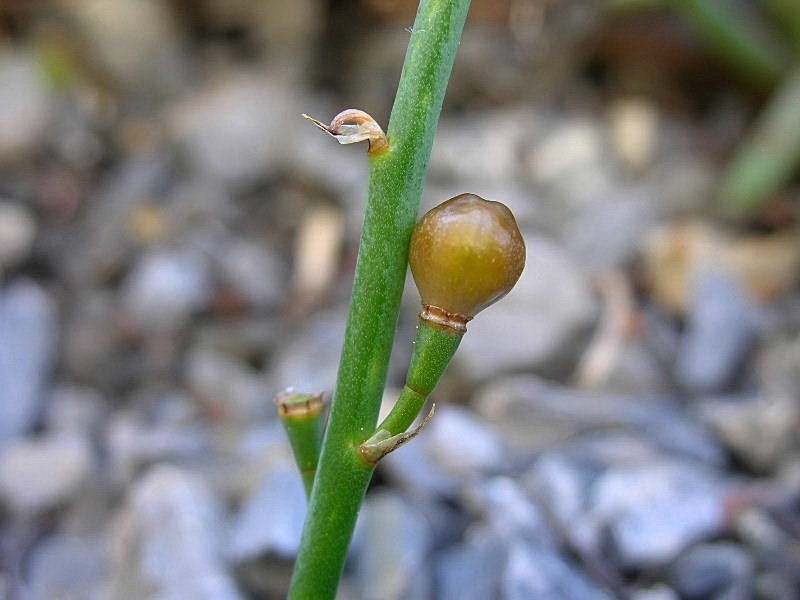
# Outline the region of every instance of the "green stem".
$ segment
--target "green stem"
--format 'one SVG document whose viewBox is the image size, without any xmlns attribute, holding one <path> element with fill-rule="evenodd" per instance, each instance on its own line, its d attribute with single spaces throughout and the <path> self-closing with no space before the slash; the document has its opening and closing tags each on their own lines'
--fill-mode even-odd
<svg viewBox="0 0 800 600">
<path fill-rule="evenodd" d="M 286 392 L 278 395 L 276 402 L 281 420 L 291 445 L 294 457 L 304 483 L 307 496 L 310 497 L 319 457 L 324 430 L 323 424 L 324 420 L 322 395 L 298 394 L 290 392 Z"/>
<path fill-rule="evenodd" d="M 406 431 L 418 416 L 427 398 L 434 389 L 457 349 L 463 334 L 452 329 L 433 324 L 426 320 L 420 319 L 414 350 L 408 372 L 406 383 L 397 402 L 390 413 L 381 424 L 378 429 L 387 431 L 393 435 Z"/>
<path fill-rule="evenodd" d="M 389 149 L 370 158 L 371 165 L 368 198 L 349 316 L 329 425 L 324 441 L 289 595 L 289 600 L 323 600 L 335 597 L 358 512 L 373 471 L 359 456 L 358 448 L 374 431 L 384 387 L 406 270 L 409 238 L 415 223 L 434 136 L 446 88 L 470 3 L 466 0 L 422 0 L 414 25 L 387 133 Z"/>
<path fill-rule="evenodd" d="M 791 72 L 763 110 L 750 133 L 731 160 L 723 176 L 720 191 L 720 200 L 723 207 L 732 217 L 746 217 L 780 191 L 790 180 L 800 165 L 800 66 Z"/>
<path fill-rule="evenodd" d="M 731 0 L 669 0 L 672 7 L 690 24 L 697 34 L 709 47 L 712 52 L 734 72 L 758 89 L 768 88 L 777 83 L 784 69 L 785 58 L 766 35 L 749 19 L 738 13 L 731 5 Z"/>
<path fill-rule="evenodd" d="M 800 52 L 800 2 L 797 0 L 761 0 L 765 7 L 773 16 L 776 23 L 791 39 L 792 44 L 796 53 Z"/>
</svg>

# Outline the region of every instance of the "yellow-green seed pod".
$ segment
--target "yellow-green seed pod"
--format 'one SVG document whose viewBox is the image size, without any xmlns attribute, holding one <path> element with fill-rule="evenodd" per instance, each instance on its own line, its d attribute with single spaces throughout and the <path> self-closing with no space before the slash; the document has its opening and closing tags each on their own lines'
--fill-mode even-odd
<svg viewBox="0 0 800 600">
<path fill-rule="evenodd" d="M 411 240 L 409 262 L 424 308 L 422 317 L 464 331 L 467 322 L 479 312 L 501 298 L 509 292 L 521 275 L 525 261 L 525 244 L 511 210 L 501 203 L 487 200 L 473 194 L 463 194 L 446 201 L 425 214 L 415 227 Z"/>
</svg>

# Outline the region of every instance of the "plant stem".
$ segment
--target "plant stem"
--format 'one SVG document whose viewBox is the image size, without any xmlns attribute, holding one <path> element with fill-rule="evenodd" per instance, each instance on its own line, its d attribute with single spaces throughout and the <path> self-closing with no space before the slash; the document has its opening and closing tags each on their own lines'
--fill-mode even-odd
<svg viewBox="0 0 800 600">
<path fill-rule="evenodd" d="M 720 60 L 747 82 L 759 89 L 768 88 L 777 83 L 784 69 L 785 58 L 768 37 L 745 15 L 738 14 L 730 0 L 669 0 L 670 5 L 693 27 L 699 37 L 704 41 Z"/>
<path fill-rule="evenodd" d="M 303 481 L 307 496 L 310 497 L 317 466 L 324 430 L 323 426 L 324 416 L 322 395 L 304 394 L 299 394 L 291 392 L 285 392 L 278 395 L 276 402 L 279 415 L 291 445 L 294 457 Z"/>
<path fill-rule="evenodd" d="M 786 79 L 762 111 L 749 134 L 735 154 L 723 175 L 720 194 L 720 200 L 724 210 L 730 215 L 736 217 L 746 217 L 780 191 L 789 181 L 800 165 L 800 66 L 796 68 L 787 75 Z"/>
<path fill-rule="evenodd" d="M 765 7 L 773 16 L 776 24 L 783 30 L 784 30 L 791 39 L 792 44 L 796 53 L 800 51 L 800 2 L 797 0 L 761 0 Z"/>
<path fill-rule="evenodd" d="M 414 350 L 405 385 L 398 400 L 390 413 L 378 427 L 394 435 L 404 432 L 416 419 L 429 395 L 434 389 L 457 349 L 463 334 L 452 329 L 433 324 L 426 320 L 420 319 Z"/>
<path fill-rule="evenodd" d="M 289 595 L 289 600 L 322 600 L 335 598 L 358 511 L 373 471 L 359 457 L 358 448 L 374 431 L 385 382 L 406 270 L 409 238 L 415 223 L 434 136 L 446 88 L 470 3 L 466 0 L 422 0 L 417 14 L 388 128 L 389 149 L 370 158 L 371 165 L 368 198 L 349 316 L 329 425 L 324 441 Z"/>
</svg>

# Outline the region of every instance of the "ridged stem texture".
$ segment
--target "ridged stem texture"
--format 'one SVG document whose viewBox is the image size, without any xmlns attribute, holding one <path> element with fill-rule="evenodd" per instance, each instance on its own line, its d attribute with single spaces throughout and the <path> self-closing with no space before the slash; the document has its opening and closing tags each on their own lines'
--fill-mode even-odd
<svg viewBox="0 0 800 600">
<path fill-rule="evenodd" d="M 289 600 L 322 600 L 335 598 L 357 515 L 373 471 L 359 456 L 358 446 L 374 433 L 382 397 L 406 271 L 409 239 L 416 220 L 434 136 L 445 92 L 469 7 L 469 0 L 421 0 L 415 21 L 388 129 L 389 149 L 371 157 L 368 198 L 348 322 L 328 428 L 324 440 L 289 595 Z"/>
<path fill-rule="evenodd" d="M 394 435 L 403 433 L 416 419 L 428 397 L 436 386 L 455 353 L 463 336 L 461 332 L 420 319 L 413 353 L 407 376 L 407 380 L 398 400 L 390 413 L 378 427 Z"/>
</svg>

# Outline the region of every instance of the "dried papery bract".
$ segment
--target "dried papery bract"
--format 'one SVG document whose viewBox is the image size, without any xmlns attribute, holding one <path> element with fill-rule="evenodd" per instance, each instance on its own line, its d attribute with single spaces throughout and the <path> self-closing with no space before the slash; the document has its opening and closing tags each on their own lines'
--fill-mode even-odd
<svg viewBox="0 0 800 600">
<path fill-rule="evenodd" d="M 359 109 L 346 109 L 335 116 L 329 126 L 306 114 L 301 115 L 343 144 L 350 144 L 365 141 L 369 142 L 368 154 L 374 156 L 388 149 L 388 143 L 385 133 L 371 115 Z"/>
</svg>

